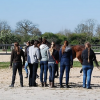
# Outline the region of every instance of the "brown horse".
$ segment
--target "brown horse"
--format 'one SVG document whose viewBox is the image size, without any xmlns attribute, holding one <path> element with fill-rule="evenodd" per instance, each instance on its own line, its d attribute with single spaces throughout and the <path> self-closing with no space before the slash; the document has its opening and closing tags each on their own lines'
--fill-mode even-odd
<svg viewBox="0 0 100 100">
<path fill-rule="evenodd" d="M 85 46 L 83 45 L 74 45 L 76 46 L 72 46 L 73 59 L 76 58 L 80 61 L 81 65 L 82 64 L 82 60 L 81 56 L 82 52 L 85 48 Z"/>
</svg>

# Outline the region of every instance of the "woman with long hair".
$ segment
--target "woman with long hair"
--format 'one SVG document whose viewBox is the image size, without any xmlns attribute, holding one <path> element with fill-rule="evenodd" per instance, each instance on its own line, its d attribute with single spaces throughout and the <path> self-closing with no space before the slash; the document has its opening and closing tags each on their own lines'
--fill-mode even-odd
<svg viewBox="0 0 100 100">
<path fill-rule="evenodd" d="M 48 51 L 49 47 L 45 44 L 47 43 L 46 39 L 44 39 L 43 38 L 42 43 L 40 46 L 40 52 L 41 56 L 40 63 L 40 80 L 42 88 L 43 86 L 46 87 L 47 85 L 47 77 L 48 63 Z M 43 78 L 43 73 L 44 75 L 44 81 Z"/>
<path fill-rule="evenodd" d="M 30 71 L 29 78 L 29 87 L 36 86 L 37 86 L 36 83 L 36 78 L 38 65 L 38 61 L 40 58 L 40 52 L 38 46 L 38 41 L 36 40 L 35 39 L 34 44 L 32 42 L 33 45 L 28 48 L 27 49 L 27 53 L 28 51 L 27 56 L 27 60 L 29 67 Z"/>
<path fill-rule="evenodd" d="M 49 85 L 50 87 L 54 87 L 54 81 L 55 73 L 56 63 L 56 59 L 59 54 L 60 53 L 56 50 L 55 49 L 55 43 L 53 42 L 51 42 L 51 46 L 48 51 L 48 67 L 50 75 L 49 76 Z M 58 57 L 58 59 L 59 59 L 59 58 Z"/>
<path fill-rule="evenodd" d="M 59 52 L 60 68 L 60 88 L 63 87 L 62 82 L 64 71 L 66 68 L 66 88 L 69 88 L 69 84 L 68 86 L 69 81 L 69 77 L 70 67 L 72 67 L 73 63 L 72 50 L 70 46 L 68 46 L 68 41 L 64 41 L 64 43 Z"/>
<path fill-rule="evenodd" d="M 10 68 L 12 68 L 12 62 L 13 64 L 13 69 L 12 82 L 10 86 L 10 87 L 14 87 L 15 80 L 16 76 L 17 68 L 19 73 L 20 79 L 20 84 L 22 88 L 23 86 L 23 81 L 22 68 L 22 64 L 24 67 L 25 63 L 25 60 L 24 53 L 22 49 L 20 49 L 19 44 L 20 43 L 16 42 L 14 44 L 14 49 L 12 51 L 11 55 Z M 23 57 L 23 65 L 22 62 L 21 57 Z"/>
<path fill-rule="evenodd" d="M 91 77 L 93 68 L 94 66 L 93 65 L 93 61 L 96 60 L 96 57 L 94 52 L 91 48 L 91 44 L 88 42 L 86 42 L 85 45 L 85 51 L 84 49 L 81 56 L 83 61 L 82 62 L 83 76 L 83 88 L 91 89 L 90 85 L 91 81 Z M 86 78 L 87 80 L 87 86 L 86 83 Z"/>
</svg>

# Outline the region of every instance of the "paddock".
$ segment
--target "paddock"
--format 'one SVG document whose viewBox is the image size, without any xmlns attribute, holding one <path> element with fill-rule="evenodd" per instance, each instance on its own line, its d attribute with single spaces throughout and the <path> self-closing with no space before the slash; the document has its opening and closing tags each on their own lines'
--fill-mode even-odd
<svg viewBox="0 0 100 100">
<path fill-rule="evenodd" d="M 83 74 L 80 74 L 79 72 L 81 68 L 78 68 L 74 67 L 76 68 L 71 68 L 70 72 L 69 85 L 72 87 L 68 89 L 64 88 L 59 88 L 59 77 L 57 78 L 55 78 L 55 86 L 57 87 L 53 88 L 45 87 L 41 87 L 40 84 L 40 78 L 39 78 L 35 81 L 38 83 L 38 87 L 29 87 L 28 84 L 28 79 L 24 78 L 26 75 L 24 68 L 23 71 L 23 83 L 24 87 L 20 87 L 20 85 L 19 76 L 17 72 L 15 83 L 15 87 L 13 88 L 9 87 L 10 83 L 11 85 L 12 73 L 12 69 L 7 68 L 5 69 L 0 69 L 0 100 L 74 100 L 99 100 L 100 98 L 100 70 L 95 67 L 92 74 L 92 78 L 91 83 L 92 89 L 86 89 L 82 87 L 82 82 Z M 65 75 L 64 73 L 63 84 L 65 87 Z M 40 70 L 38 67 L 38 75 L 40 74 Z M 49 74 L 48 72 L 48 76 L 49 78 Z M 46 82 L 49 83 L 48 81 Z M 48 80 L 50 79 L 46 79 Z"/>
</svg>

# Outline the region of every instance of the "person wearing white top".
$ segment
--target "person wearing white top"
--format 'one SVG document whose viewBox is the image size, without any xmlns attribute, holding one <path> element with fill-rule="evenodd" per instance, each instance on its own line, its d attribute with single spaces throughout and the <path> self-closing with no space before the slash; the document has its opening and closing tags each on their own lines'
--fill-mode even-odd
<svg viewBox="0 0 100 100">
<path fill-rule="evenodd" d="M 28 53 L 27 57 L 27 61 L 29 66 L 30 71 L 29 80 L 29 86 L 31 87 L 32 86 L 36 86 L 36 77 L 38 65 L 38 61 L 40 58 L 40 52 L 38 46 L 38 41 L 35 40 L 34 43 L 34 45 L 30 46 L 27 50 L 27 55 Z"/>
</svg>

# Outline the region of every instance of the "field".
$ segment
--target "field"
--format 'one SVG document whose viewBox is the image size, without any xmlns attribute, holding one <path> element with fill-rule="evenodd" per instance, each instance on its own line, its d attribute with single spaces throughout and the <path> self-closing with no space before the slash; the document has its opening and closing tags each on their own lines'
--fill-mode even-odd
<svg viewBox="0 0 100 100">
<path fill-rule="evenodd" d="M 23 77 L 24 87 L 20 87 L 20 85 L 19 76 L 17 72 L 15 84 L 14 88 L 10 88 L 9 85 L 11 84 L 12 74 L 12 69 L 9 69 L 9 62 L 10 56 L 9 56 L 7 61 L 7 57 L 8 56 L 4 57 L 5 56 L 1 57 L 0 56 L 1 60 L 4 59 L 5 61 L 0 61 L 0 100 L 33 100 L 74 100 L 99 100 L 100 98 L 100 70 L 96 67 L 95 66 L 92 74 L 91 85 L 92 89 L 85 89 L 82 87 L 83 77 L 83 72 L 81 75 L 80 72 L 81 67 L 76 67 L 81 65 L 77 62 L 75 60 L 74 64 L 77 64 L 72 68 L 71 68 L 70 72 L 69 85 L 72 87 L 68 89 L 64 88 L 59 88 L 59 77 L 57 78 L 55 78 L 55 88 L 43 87 L 40 86 L 40 77 L 35 81 L 38 83 L 38 87 L 29 87 L 28 84 L 28 79 L 24 78 L 26 75 L 24 68 L 23 71 Z M 64 87 L 65 85 L 65 75 L 64 73 L 63 81 Z M 40 68 L 38 68 L 38 75 L 40 75 Z M 48 72 L 48 77 L 49 79 L 49 70 Z M 49 82 L 47 78 L 47 83 L 49 83 Z M 1 56 L 3 55 L 0 55 Z"/>
</svg>

